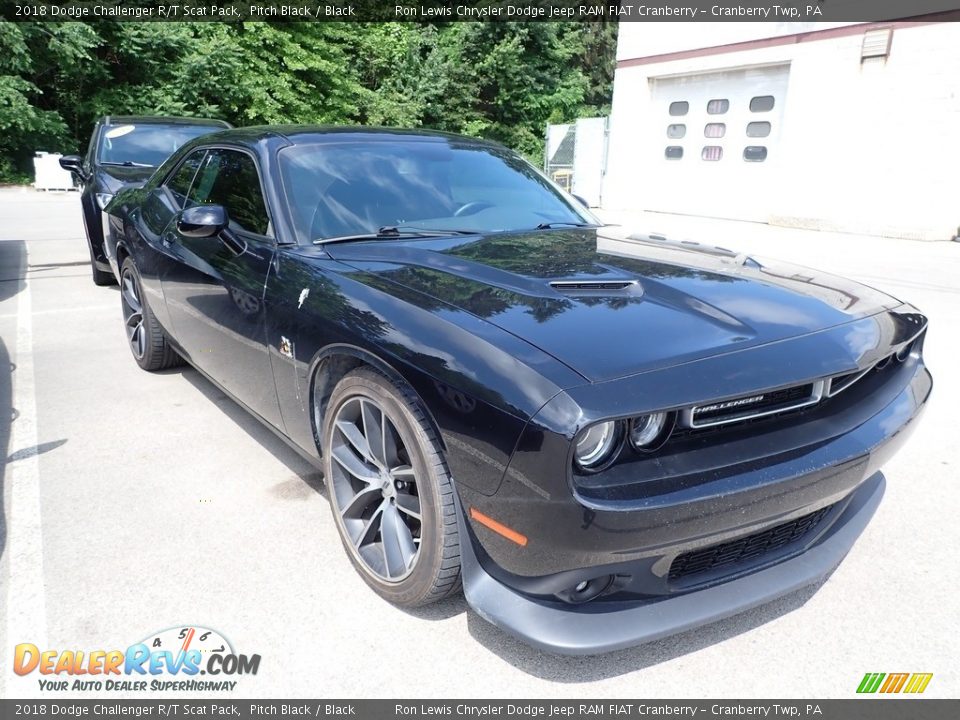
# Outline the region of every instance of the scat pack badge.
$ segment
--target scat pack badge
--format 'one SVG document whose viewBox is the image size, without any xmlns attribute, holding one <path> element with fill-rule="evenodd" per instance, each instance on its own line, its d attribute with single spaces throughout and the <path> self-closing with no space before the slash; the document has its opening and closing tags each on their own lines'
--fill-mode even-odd
<svg viewBox="0 0 960 720">
<path fill-rule="evenodd" d="M 179 626 L 156 632 L 124 649 L 101 650 L 44 650 L 29 642 L 15 645 L 13 669 L 19 677 L 39 673 L 38 683 L 40 691 L 124 691 L 128 692 L 165 691 L 233 691 L 238 683 L 237 676 L 254 675 L 258 672 L 261 655 L 237 653 L 231 643 L 218 631 L 200 626 Z"/>
</svg>

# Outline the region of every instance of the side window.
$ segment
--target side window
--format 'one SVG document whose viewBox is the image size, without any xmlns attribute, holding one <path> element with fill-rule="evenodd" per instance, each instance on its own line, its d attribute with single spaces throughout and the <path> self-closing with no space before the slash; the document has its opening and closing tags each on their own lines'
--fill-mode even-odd
<svg viewBox="0 0 960 720">
<path fill-rule="evenodd" d="M 167 181 L 166 186 L 175 198 L 178 206 L 182 209 L 187 207 L 187 196 L 205 154 L 207 150 L 198 150 L 191 154 L 183 160 L 179 167 Z"/>
<path fill-rule="evenodd" d="M 244 152 L 223 149 L 209 150 L 187 199 L 190 204 L 219 204 L 226 208 L 231 224 L 235 229 L 263 235 L 268 233 L 269 220 L 256 166 L 252 158 Z"/>
</svg>

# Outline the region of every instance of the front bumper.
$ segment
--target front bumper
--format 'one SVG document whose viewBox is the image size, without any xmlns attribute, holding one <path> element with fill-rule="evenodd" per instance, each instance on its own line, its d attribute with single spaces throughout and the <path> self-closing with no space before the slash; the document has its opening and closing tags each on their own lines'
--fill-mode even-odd
<svg viewBox="0 0 960 720">
<path fill-rule="evenodd" d="M 535 647 L 562 654 L 589 654 L 606 652 L 650 641 L 731 616 L 823 579 L 838 565 L 869 521 L 881 499 L 885 483 L 880 467 L 904 444 L 916 426 L 932 387 L 930 375 L 917 357 L 896 370 L 897 376 L 881 390 L 865 385 L 861 391 L 870 394 L 855 405 L 861 417 L 841 434 L 809 445 L 803 435 L 799 451 L 694 488 L 668 504 L 655 497 L 621 510 L 591 508 L 569 501 L 522 503 L 515 516 L 529 521 L 520 531 L 536 530 L 528 546 L 506 553 L 509 541 L 486 534 L 479 543 L 479 530 L 462 517 L 463 579 L 467 602 L 484 618 Z M 675 578 L 670 571 L 680 555 L 738 541 L 822 511 L 822 520 L 813 530 L 771 551 L 685 578 Z M 606 574 L 624 583 L 587 603 L 571 603 L 561 590 Z M 839 421 L 840 414 L 815 423 L 821 429 Z M 513 568 L 523 563 L 544 573 L 522 573 Z M 503 504 L 493 516 L 506 517 Z"/>
<path fill-rule="evenodd" d="M 845 556 L 869 521 L 879 504 L 885 489 L 885 478 L 878 471 L 856 490 L 841 514 L 818 543 L 798 556 L 727 582 L 700 590 L 644 603 L 601 603 L 574 605 L 531 598 L 509 588 L 492 577 L 482 568 L 470 542 L 463 543 L 462 564 L 464 591 L 468 603 L 482 617 L 509 633 L 540 649 L 565 655 L 588 655 L 612 651 L 652 641 L 737 614 L 826 578 Z M 461 519 L 461 532 L 467 531 Z"/>
</svg>

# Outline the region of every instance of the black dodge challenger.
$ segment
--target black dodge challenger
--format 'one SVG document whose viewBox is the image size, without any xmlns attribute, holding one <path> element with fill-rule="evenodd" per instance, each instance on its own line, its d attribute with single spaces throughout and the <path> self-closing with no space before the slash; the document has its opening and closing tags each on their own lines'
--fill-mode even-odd
<svg viewBox="0 0 960 720">
<path fill-rule="evenodd" d="M 85 156 L 68 155 L 60 159 L 60 166 L 71 172 L 82 183 L 81 208 L 91 262 L 93 283 L 101 286 L 114 284 L 114 277 L 104 254 L 104 229 L 100 212 L 126 184 L 140 184 L 151 176 L 157 167 L 183 143 L 201 135 L 232 127 L 223 121 L 194 118 L 143 116 L 104 116 L 96 122 Z"/>
<path fill-rule="evenodd" d="M 927 319 L 911 306 L 857 283 L 716 248 L 653 237 L 613 240 L 590 213 L 515 154 L 495 144 L 438 133 L 319 127 L 263 127 L 218 132 L 189 142 L 164 163 L 143 187 L 123 191 L 110 203 L 107 254 L 121 285 L 123 320 L 135 360 L 152 371 L 186 360 L 322 469 L 336 526 L 356 570 L 379 595 L 403 607 L 429 603 L 462 589 L 478 614 L 533 645 L 558 653 L 589 654 L 634 645 L 737 613 L 826 577 L 850 549 L 879 504 L 886 483 L 879 469 L 914 429 L 933 385 L 922 356 Z"/>
</svg>

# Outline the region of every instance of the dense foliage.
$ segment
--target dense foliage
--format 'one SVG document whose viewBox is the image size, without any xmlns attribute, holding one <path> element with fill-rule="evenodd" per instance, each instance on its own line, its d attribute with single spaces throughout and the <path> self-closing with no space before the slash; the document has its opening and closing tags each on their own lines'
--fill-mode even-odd
<svg viewBox="0 0 960 720">
<path fill-rule="evenodd" d="M 0 24 L 0 182 L 29 179 L 34 150 L 82 152 L 96 117 L 106 114 L 164 114 L 223 118 L 236 125 L 289 122 L 350 123 L 432 128 L 496 139 L 538 161 L 546 124 L 607 112 L 611 90 L 617 25 L 613 24 L 514 23 L 380 24 L 313 23 L 267 24 L 77 22 Z"/>
</svg>

